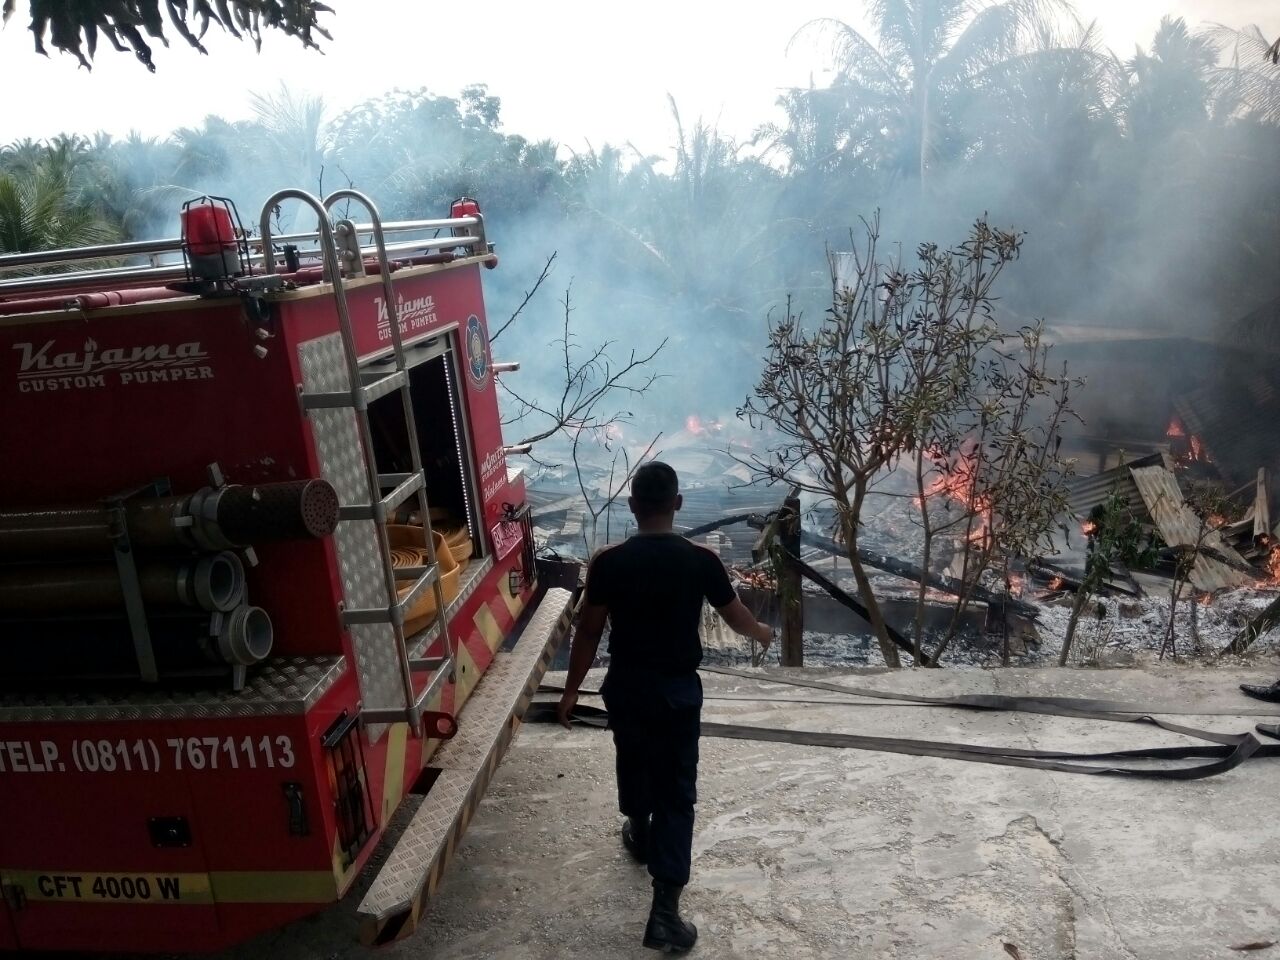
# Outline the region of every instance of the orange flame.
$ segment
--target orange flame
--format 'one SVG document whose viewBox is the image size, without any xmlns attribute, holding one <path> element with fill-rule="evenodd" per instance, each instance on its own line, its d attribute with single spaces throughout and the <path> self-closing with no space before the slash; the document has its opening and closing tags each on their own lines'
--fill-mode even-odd
<svg viewBox="0 0 1280 960">
<path fill-rule="evenodd" d="M 1054 591 L 1062 589 L 1066 581 L 1061 576 L 1055 576 L 1050 582 L 1048 586 L 1049 589 Z"/>
<path fill-rule="evenodd" d="M 1272 585 L 1280 585 L 1280 542 L 1268 536 L 1264 535 L 1260 538 L 1261 544 L 1269 550 L 1264 562 L 1265 568 L 1269 574 Z"/>
<path fill-rule="evenodd" d="M 686 418 L 685 425 L 687 430 L 694 435 L 701 435 L 706 432 L 699 417 L 691 414 Z"/>
<path fill-rule="evenodd" d="M 1201 439 L 1194 435 L 1189 438 L 1190 451 L 1190 455 L 1193 462 L 1212 463 L 1212 459 L 1208 454 Z"/>
<path fill-rule="evenodd" d="M 1097 530 L 1097 524 L 1089 519 L 1082 522 L 1082 532 L 1087 537 L 1093 536 Z"/>
<path fill-rule="evenodd" d="M 1201 438 L 1194 434 L 1190 434 L 1181 420 L 1176 415 L 1171 418 L 1166 433 L 1166 437 L 1177 442 L 1173 445 L 1176 458 L 1176 464 L 1180 467 L 1184 467 L 1194 463 L 1213 463 L 1212 459 L 1209 455 Z"/>
<path fill-rule="evenodd" d="M 968 541 L 982 545 L 990 534 L 992 510 L 989 498 L 975 492 L 979 466 L 977 443 L 967 440 L 953 457 L 936 447 L 926 451 L 925 455 L 934 465 L 937 471 L 924 491 L 924 498 L 928 500 L 940 497 L 945 504 L 956 503 L 973 512 L 975 518 L 973 527 L 968 535 Z M 913 498 L 917 508 L 922 505 L 921 497 Z"/>
</svg>

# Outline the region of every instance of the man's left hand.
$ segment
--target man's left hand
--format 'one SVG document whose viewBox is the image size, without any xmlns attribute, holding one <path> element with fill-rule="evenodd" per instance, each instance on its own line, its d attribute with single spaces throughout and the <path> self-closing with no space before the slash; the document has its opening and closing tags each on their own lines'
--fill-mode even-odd
<svg viewBox="0 0 1280 960">
<path fill-rule="evenodd" d="M 577 704 L 578 696 L 576 691 L 573 692 L 566 690 L 563 694 L 561 699 L 557 707 L 557 716 L 561 725 L 567 729 L 571 729 L 571 725 L 570 721 L 572 713 Z"/>
</svg>

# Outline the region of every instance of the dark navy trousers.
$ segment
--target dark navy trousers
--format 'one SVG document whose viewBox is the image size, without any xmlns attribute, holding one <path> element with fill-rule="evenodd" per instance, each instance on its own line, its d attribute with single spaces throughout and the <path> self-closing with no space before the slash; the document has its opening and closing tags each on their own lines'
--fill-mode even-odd
<svg viewBox="0 0 1280 960">
<path fill-rule="evenodd" d="M 602 690 L 616 749 L 616 772 L 621 814 L 641 821 L 650 818 L 648 868 L 654 880 L 679 887 L 688 883 L 690 873 L 702 698 L 701 681 L 696 673 L 669 676 L 612 665 Z"/>
</svg>

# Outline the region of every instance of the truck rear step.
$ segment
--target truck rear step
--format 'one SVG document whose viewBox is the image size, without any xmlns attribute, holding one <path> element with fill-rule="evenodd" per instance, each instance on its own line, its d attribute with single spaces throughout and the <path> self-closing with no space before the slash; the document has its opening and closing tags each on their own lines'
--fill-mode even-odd
<svg viewBox="0 0 1280 960">
<path fill-rule="evenodd" d="M 384 944 L 411 935 L 436 888 L 515 733 L 561 638 L 569 628 L 571 594 L 563 589 L 549 589 L 513 649 L 499 653 L 462 709 L 457 736 L 443 744 L 432 758 L 431 767 L 440 771 L 360 904 L 361 938 L 367 944 Z"/>
</svg>

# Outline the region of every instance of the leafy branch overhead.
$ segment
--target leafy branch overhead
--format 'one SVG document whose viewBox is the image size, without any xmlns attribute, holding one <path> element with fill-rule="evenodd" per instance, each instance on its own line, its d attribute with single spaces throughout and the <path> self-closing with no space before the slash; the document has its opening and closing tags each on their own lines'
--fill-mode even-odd
<svg viewBox="0 0 1280 960">
<path fill-rule="evenodd" d="M 58 51 L 73 54 L 86 69 L 91 69 L 101 34 L 118 52 L 132 52 L 151 72 L 156 72 L 148 37 L 167 47 L 166 24 L 193 48 L 207 55 L 202 41 L 211 24 L 216 24 L 237 39 L 250 38 L 260 50 L 264 28 L 298 38 L 305 47 L 319 49 L 315 34 L 331 40 L 331 34 L 317 21 L 320 14 L 332 12 L 332 8 L 317 0 L 69 0 L 29 0 L 32 32 L 36 52 L 47 55 L 46 40 Z M 3 0 L 3 19 L 6 24 L 16 10 L 16 0 Z"/>
</svg>

